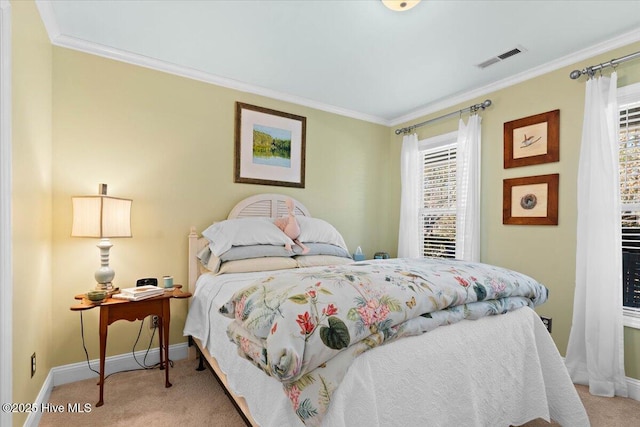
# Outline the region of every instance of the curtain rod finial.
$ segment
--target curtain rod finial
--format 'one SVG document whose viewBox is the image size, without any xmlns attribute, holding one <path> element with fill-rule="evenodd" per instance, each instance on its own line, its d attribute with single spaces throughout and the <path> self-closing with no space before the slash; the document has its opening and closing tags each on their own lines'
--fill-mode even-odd
<svg viewBox="0 0 640 427">
<path fill-rule="evenodd" d="M 576 80 L 574 79 L 578 79 L 582 74 L 582 71 L 578 70 L 573 70 L 570 74 L 570 78 Z"/>
</svg>

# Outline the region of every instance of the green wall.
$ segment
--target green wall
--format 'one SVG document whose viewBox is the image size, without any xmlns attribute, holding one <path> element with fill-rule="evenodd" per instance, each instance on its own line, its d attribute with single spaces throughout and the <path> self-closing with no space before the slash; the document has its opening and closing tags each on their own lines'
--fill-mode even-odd
<svg viewBox="0 0 640 427">
<path fill-rule="evenodd" d="M 187 279 L 187 236 L 192 225 L 201 231 L 214 221 L 223 219 L 239 200 L 256 193 L 279 192 L 291 195 L 305 204 L 313 215 L 335 224 L 342 232 L 349 248 L 360 246 L 371 257 L 375 251 L 388 248 L 397 231 L 388 229 L 387 198 L 389 193 L 388 180 L 384 173 L 390 167 L 386 149 L 389 143 L 387 127 L 232 90 L 63 48 L 53 48 L 53 285 L 60 297 L 53 300 L 53 315 L 63 327 L 54 329 L 53 365 L 62 365 L 83 360 L 78 314 L 69 310 L 73 295 L 85 292 L 94 286 L 93 272 L 99 267 L 99 254 L 92 239 L 71 238 L 71 195 L 96 194 L 98 183 L 108 183 L 110 195 L 132 198 L 132 239 L 113 239 L 110 263 L 116 273 L 115 284 L 122 287 L 134 286 L 136 278 L 173 275 L 176 282 L 185 284 Z M 234 183 L 234 114 L 237 101 L 307 117 L 306 148 L 306 187 L 301 189 Z M 107 354 L 112 355 L 130 352 L 138 330 L 136 323 L 118 322 L 110 327 Z M 188 304 L 186 300 L 172 301 L 171 343 L 186 341 L 182 333 Z M 98 356 L 97 322 L 98 311 L 84 314 L 90 357 Z"/>
<path fill-rule="evenodd" d="M 553 337 L 561 354 L 565 354 L 571 325 L 575 275 L 577 201 L 575 196 L 577 187 L 577 175 L 584 106 L 585 78 L 575 81 L 568 77 L 572 70 L 618 58 L 640 50 L 640 43 L 636 43 L 525 81 L 401 125 L 395 128 L 417 123 L 491 98 L 493 105 L 482 114 L 481 253 L 482 261 L 518 270 L 538 279 L 550 289 L 550 300 L 536 310 L 541 314 L 553 318 Z M 507 169 L 503 168 L 503 126 L 506 122 L 556 109 L 560 109 L 560 162 Z M 502 224 L 502 187 L 504 179 L 549 174 L 560 173 L 558 226 L 522 226 Z M 625 327 L 625 366 L 627 376 L 640 380 L 640 330 Z M 456 130 L 459 120 L 456 117 L 417 129 L 419 139 Z M 640 61 L 632 61 L 618 67 L 619 87 L 640 81 Z M 391 133 L 393 148 L 391 154 L 395 159 L 392 164 L 399 164 L 399 148 L 401 137 Z M 399 169 L 393 166 L 389 176 L 399 177 Z M 392 225 L 397 221 L 398 210 L 392 215 Z M 394 186 L 399 187 L 399 178 L 394 178 Z M 392 203 L 399 203 L 398 196 Z"/>
<path fill-rule="evenodd" d="M 52 245 L 51 236 L 52 213 L 51 209 L 52 197 L 52 47 L 34 3 L 13 1 L 11 5 L 12 27 L 12 203 L 13 336 L 12 340 L 13 402 L 34 402 L 52 366 L 52 321 L 51 302 L 55 294 L 51 279 Z M 15 413 L 13 417 L 15 426 L 22 425 L 26 419 L 27 413 Z M 31 356 L 36 353 L 37 368 L 35 375 L 31 377 Z"/>
</svg>

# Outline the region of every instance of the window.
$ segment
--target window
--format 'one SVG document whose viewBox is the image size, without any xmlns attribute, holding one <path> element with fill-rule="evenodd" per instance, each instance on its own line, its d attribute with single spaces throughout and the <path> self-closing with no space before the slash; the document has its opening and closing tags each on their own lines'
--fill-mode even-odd
<svg viewBox="0 0 640 427">
<path fill-rule="evenodd" d="M 432 257 L 455 258 L 456 250 L 456 166 L 457 132 L 451 133 L 428 139 L 419 142 L 420 158 L 420 212 L 419 221 L 420 227 L 421 257 Z"/>
<path fill-rule="evenodd" d="M 620 116 L 619 141 L 621 213 L 623 271 L 623 307 L 626 326 L 640 327 L 640 83 L 624 87 L 619 89 L 618 96 Z"/>
</svg>

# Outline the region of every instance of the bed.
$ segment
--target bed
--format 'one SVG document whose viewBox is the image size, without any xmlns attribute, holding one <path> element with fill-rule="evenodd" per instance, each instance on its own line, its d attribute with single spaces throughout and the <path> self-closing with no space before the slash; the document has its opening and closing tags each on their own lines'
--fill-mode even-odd
<svg viewBox="0 0 640 427">
<path fill-rule="evenodd" d="M 418 335 L 412 334 L 377 345 L 352 357 L 329 395 L 323 395 L 327 403 L 320 416 L 302 417 L 297 395 L 293 396 L 284 380 L 311 381 L 310 374 L 297 369 L 308 364 L 312 373 L 324 368 L 344 355 L 341 330 L 332 323 L 325 326 L 324 343 L 330 342 L 337 355 L 317 361 L 296 361 L 279 370 L 263 360 L 264 351 L 252 351 L 251 340 L 237 338 L 233 330 L 233 307 L 229 318 L 223 315 L 225 308 L 252 285 L 291 281 L 298 273 L 314 278 L 323 272 L 361 274 L 359 269 L 372 268 L 386 276 L 388 282 L 395 282 L 391 266 L 409 262 L 405 260 L 373 260 L 357 263 L 345 256 L 320 250 L 308 255 L 282 256 L 262 257 L 251 260 L 221 260 L 210 252 L 224 252 L 228 247 L 214 248 L 211 240 L 200 235 L 192 228 L 189 238 L 189 290 L 193 292 L 184 332 L 196 348 L 201 361 L 206 361 L 248 424 L 256 426 L 302 426 L 306 425 L 351 426 L 427 425 L 434 426 L 467 425 L 521 425 L 536 418 L 551 419 L 568 426 L 590 425 L 586 413 L 552 339 L 537 315 L 527 304 L 502 314 L 483 317 L 476 320 L 442 321 L 442 326 Z M 286 197 L 278 194 L 261 194 L 242 200 L 230 212 L 227 220 L 246 218 L 267 221 L 287 215 Z M 309 209 L 294 199 L 296 215 L 305 234 L 305 221 L 312 221 Z M 333 246 L 342 246 L 341 236 L 323 234 Z M 410 309 L 424 302 L 411 297 L 405 301 Z M 339 309 L 331 304 L 321 309 L 328 316 Z M 232 247 L 246 252 L 250 244 Z M 270 323 L 268 334 L 280 333 Z M 430 316 L 422 315 L 420 321 L 434 321 Z M 383 340 L 394 331 L 377 334 Z M 299 317 L 298 326 L 304 330 L 305 325 Z M 294 301 L 300 298 L 299 294 L 287 299 Z M 277 246 L 277 242 L 269 241 L 270 246 Z M 248 348 L 243 348 L 241 343 L 249 343 Z M 247 350 L 241 358 L 239 350 Z"/>
</svg>

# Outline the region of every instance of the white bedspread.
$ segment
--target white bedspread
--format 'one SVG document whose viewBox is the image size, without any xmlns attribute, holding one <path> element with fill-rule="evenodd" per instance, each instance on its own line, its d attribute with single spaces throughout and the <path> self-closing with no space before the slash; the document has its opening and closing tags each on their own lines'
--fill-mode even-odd
<svg viewBox="0 0 640 427">
<path fill-rule="evenodd" d="M 449 426 L 454 425 L 477 426 L 497 426 L 520 425 L 536 418 L 553 419 L 565 426 L 589 426 L 588 418 L 553 341 L 533 310 L 522 308 L 511 313 L 444 326 L 420 336 L 407 338 L 370 350 L 357 358 L 334 395 L 324 421 L 325 426 Z M 243 273 L 218 276 L 207 274 L 200 276 L 183 333 L 201 340 L 227 376 L 230 387 L 236 394 L 244 396 L 254 419 L 262 426 L 304 426 L 293 411 L 280 383 L 238 355 L 236 345 L 227 340 L 226 329 L 231 320 L 219 314 L 218 309 L 237 290 L 265 273 Z"/>
</svg>

